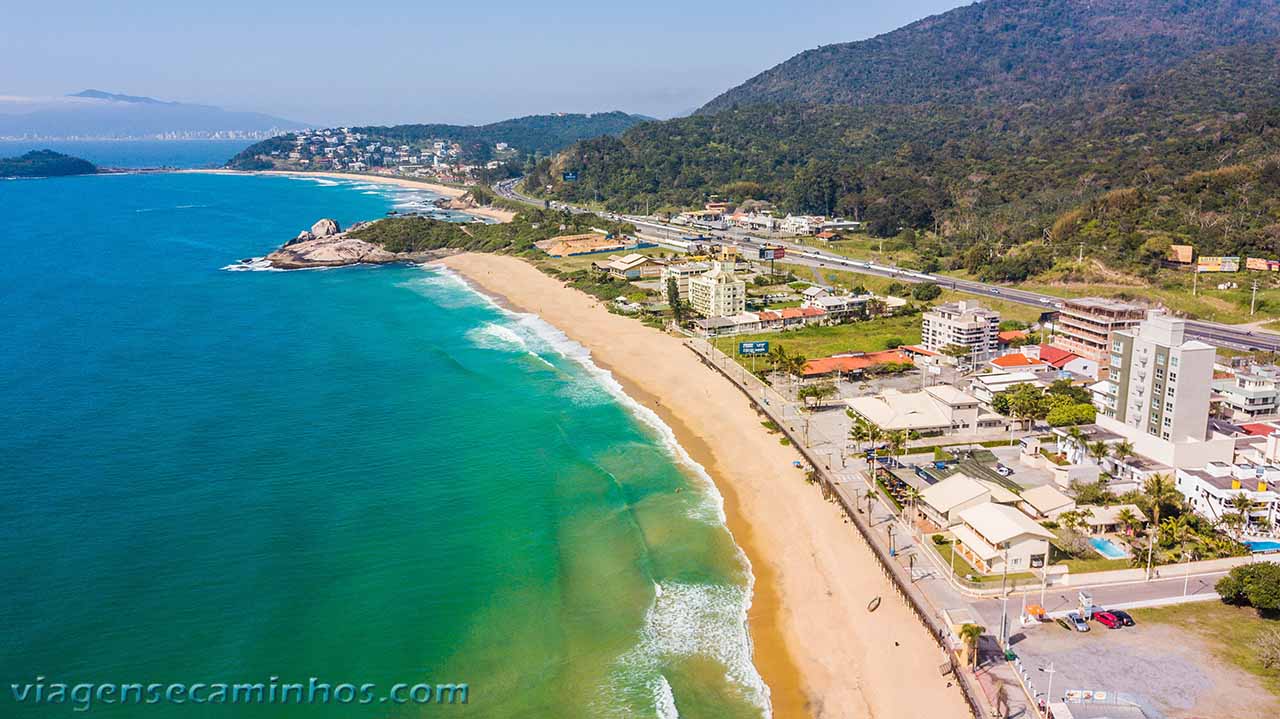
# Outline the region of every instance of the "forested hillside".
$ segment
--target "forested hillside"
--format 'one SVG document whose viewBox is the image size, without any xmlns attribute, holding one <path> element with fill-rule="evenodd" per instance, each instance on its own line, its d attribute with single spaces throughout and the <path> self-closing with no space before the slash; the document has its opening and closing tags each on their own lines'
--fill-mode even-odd
<svg viewBox="0 0 1280 719">
<path fill-rule="evenodd" d="M 527 183 L 532 189 L 551 185 L 555 196 L 580 202 L 600 197 L 614 210 L 696 205 L 715 193 L 729 199 L 766 198 L 787 211 L 837 215 L 866 220 L 872 233 L 891 237 L 903 228 L 931 231 L 921 256 L 937 258 L 943 266 L 970 266 L 996 278 L 1016 279 L 1049 266 L 1056 252 L 1052 243 L 1088 241 L 1122 262 L 1133 262 L 1144 245 L 1150 251 L 1173 240 L 1191 241 L 1205 254 L 1261 252 L 1280 258 L 1275 164 L 1280 148 L 1280 43 L 1272 41 L 1211 50 L 1143 79 L 1076 92 L 1068 97 L 1005 104 L 943 103 L 884 105 L 744 105 L 725 111 L 636 127 L 622 136 L 582 142 L 540 166 Z M 577 170 L 577 182 L 562 182 L 564 170 Z M 1005 254 L 1010 267 L 987 261 Z"/>
<path fill-rule="evenodd" d="M 830 45 L 806 51 L 720 95 L 700 110 L 708 114 L 747 104 L 788 103 L 868 105 L 938 102 L 951 104 L 1002 103 L 1061 97 L 1084 89 L 1145 78 L 1202 52 L 1227 45 L 1268 40 L 1280 36 L 1280 4 L 1272 0 L 988 0 L 925 19 L 870 40 Z"/>
</svg>

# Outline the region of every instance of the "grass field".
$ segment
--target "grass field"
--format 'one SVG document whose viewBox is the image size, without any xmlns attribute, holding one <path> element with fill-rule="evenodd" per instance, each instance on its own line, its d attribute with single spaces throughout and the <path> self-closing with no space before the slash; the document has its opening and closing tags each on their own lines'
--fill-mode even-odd
<svg viewBox="0 0 1280 719">
<path fill-rule="evenodd" d="M 801 329 L 741 336 L 733 338 L 735 342 L 768 341 L 772 347 L 783 346 L 789 354 L 800 354 L 807 358 L 818 358 L 846 352 L 871 352 L 887 349 L 890 340 L 897 340 L 904 344 L 913 344 L 920 341 L 920 316 L 911 316 L 886 318 L 833 326 L 810 326 Z M 739 361 L 749 365 L 750 358 L 738 356 Z"/>
<path fill-rule="evenodd" d="M 1280 619 L 1263 618 L 1253 608 L 1232 606 L 1216 601 L 1185 604 L 1158 608 L 1130 610 L 1136 621 L 1169 624 L 1197 634 L 1209 643 L 1217 656 L 1235 666 L 1260 678 L 1266 688 L 1276 696 L 1280 696 L 1280 672 L 1266 668 L 1259 662 L 1252 649 L 1253 641 L 1266 629 L 1280 629 Z"/>
</svg>

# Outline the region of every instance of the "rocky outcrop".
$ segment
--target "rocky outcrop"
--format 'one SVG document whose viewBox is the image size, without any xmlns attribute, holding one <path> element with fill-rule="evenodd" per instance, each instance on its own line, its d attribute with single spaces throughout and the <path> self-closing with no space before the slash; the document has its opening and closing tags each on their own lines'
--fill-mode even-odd
<svg viewBox="0 0 1280 719">
<path fill-rule="evenodd" d="M 319 220 L 311 227 L 310 232 L 315 238 L 321 238 L 330 237 L 341 233 L 340 226 L 336 220 L 329 218 L 324 218 Z"/>
<path fill-rule="evenodd" d="M 387 264 L 401 262 L 419 262 L 434 259 L 442 253 L 403 254 L 390 252 L 375 244 L 352 237 L 341 231 L 337 221 L 330 219 L 322 219 L 275 251 L 267 255 L 265 259 L 272 267 L 280 269 L 301 269 L 323 267 L 335 267 L 362 264 Z M 357 223 L 351 230 L 366 226 L 370 223 Z"/>
</svg>

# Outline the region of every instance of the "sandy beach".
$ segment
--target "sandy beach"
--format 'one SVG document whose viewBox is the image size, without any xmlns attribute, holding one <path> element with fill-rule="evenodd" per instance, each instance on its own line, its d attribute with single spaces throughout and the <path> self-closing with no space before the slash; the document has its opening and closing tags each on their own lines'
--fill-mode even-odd
<svg viewBox="0 0 1280 719">
<path fill-rule="evenodd" d="M 406 178 L 378 175 L 330 172 L 326 173 L 277 171 L 273 170 L 251 171 L 220 169 L 206 169 L 202 170 L 183 170 L 179 172 L 190 172 L 208 174 L 247 174 L 304 177 L 359 181 L 375 184 L 385 184 L 425 190 L 449 198 L 458 198 L 465 194 L 466 190 L 456 187 Z M 475 207 L 463 211 L 469 214 L 487 218 L 502 222 L 510 222 L 515 216 L 516 212 L 496 207 Z"/>
<path fill-rule="evenodd" d="M 534 312 L 591 350 L 595 362 L 613 373 L 633 397 L 655 411 L 673 428 L 686 450 L 709 470 L 723 496 L 730 530 L 749 558 L 757 580 L 749 621 L 757 666 L 771 689 L 775 717 L 898 717 L 962 718 L 970 715 L 958 688 L 949 686 L 938 670 L 945 657 L 924 628 L 896 596 L 868 550 L 833 506 L 790 465 L 799 455 L 766 431 L 740 391 L 704 365 L 678 339 L 609 312 L 595 298 L 569 288 L 521 260 L 507 256 L 463 254 L 442 262 L 515 310 Z M 878 595 L 886 599 L 876 613 L 867 613 L 867 602 Z"/>
</svg>

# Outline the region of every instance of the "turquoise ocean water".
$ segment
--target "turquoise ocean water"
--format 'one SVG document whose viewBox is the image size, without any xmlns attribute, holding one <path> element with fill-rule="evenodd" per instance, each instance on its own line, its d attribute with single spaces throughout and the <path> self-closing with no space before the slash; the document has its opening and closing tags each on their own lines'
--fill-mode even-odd
<svg viewBox="0 0 1280 719">
<path fill-rule="evenodd" d="M 93 699 L 91 715 L 109 717 L 614 717 L 767 715 L 767 692 L 752 665 L 746 623 L 751 573 L 723 523 L 718 494 L 657 419 L 629 401 L 581 349 L 535 317 L 503 311 L 447 272 L 410 266 L 293 272 L 233 272 L 220 269 L 243 257 L 262 254 L 324 215 L 348 224 L 422 197 L 359 183 L 197 175 L 128 175 L 0 182 L 4 254 L 0 275 L 0 615 L 0 717 L 75 716 L 71 704 L 18 703 L 10 685 L 33 683 L 288 683 L 373 684 L 370 704 L 107 704 Z M 397 683 L 468 683 L 467 706 L 399 705 L 379 700 Z"/>
</svg>

